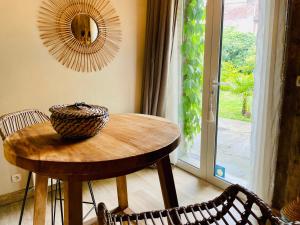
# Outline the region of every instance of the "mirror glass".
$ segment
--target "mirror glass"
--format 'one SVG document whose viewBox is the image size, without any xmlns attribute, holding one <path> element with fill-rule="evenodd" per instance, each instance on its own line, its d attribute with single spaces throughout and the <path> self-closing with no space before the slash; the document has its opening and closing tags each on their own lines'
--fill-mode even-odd
<svg viewBox="0 0 300 225">
<path fill-rule="evenodd" d="M 77 14 L 73 19 L 71 23 L 71 29 L 74 36 L 78 41 L 85 45 L 89 45 L 94 42 L 97 38 L 99 34 L 98 26 L 97 25 L 93 18 L 92 18 L 87 14 Z"/>
</svg>

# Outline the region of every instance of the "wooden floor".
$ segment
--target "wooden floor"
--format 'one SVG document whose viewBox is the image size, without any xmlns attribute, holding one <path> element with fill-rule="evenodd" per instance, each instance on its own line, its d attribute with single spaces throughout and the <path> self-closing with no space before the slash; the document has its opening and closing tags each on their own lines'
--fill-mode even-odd
<svg viewBox="0 0 300 225">
<path fill-rule="evenodd" d="M 128 176 L 128 191 L 130 208 L 136 212 L 148 210 L 160 209 L 163 208 L 163 204 L 157 172 L 155 169 L 146 169 Z M 223 191 L 210 184 L 197 178 L 196 177 L 177 168 L 173 169 L 176 188 L 180 205 L 185 205 L 210 200 L 218 195 Z M 95 196 L 97 202 L 104 202 L 108 208 L 113 208 L 117 206 L 117 199 L 115 179 L 106 179 L 108 180 L 96 181 L 93 182 L 93 188 Z M 12 204 L 6 206 L 0 207 L 0 225 L 17 225 L 20 211 L 20 202 Z M 32 225 L 33 207 L 33 200 L 31 197 L 27 202 L 26 209 L 23 220 L 23 225 Z M 84 185 L 84 190 L 83 199 L 87 201 L 91 200 L 88 190 L 87 185 Z M 50 201 L 48 201 L 47 224 L 51 225 Z M 59 207 L 57 207 L 57 215 L 56 224 L 61 224 Z M 90 209 L 90 206 L 84 205 L 84 214 Z M 95 213 L 93 211 L 87 219 L 95 217 Z"/>
</svg>

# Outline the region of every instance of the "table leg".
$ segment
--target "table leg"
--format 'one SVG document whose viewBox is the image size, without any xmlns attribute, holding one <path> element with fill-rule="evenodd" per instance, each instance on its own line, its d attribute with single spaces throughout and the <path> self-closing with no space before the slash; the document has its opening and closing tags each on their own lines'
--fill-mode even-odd
<svg viewBox="0 0 300 225">
<path fill-rule="evenodd" d="M 178 207 L 178 201 L 175 187 L 173 175 L 169 156 L 167 156 L 162 159 L 158 161 L 157 166 L 160 183 L 165 207 L 166 208 Z"/>
<path fill-rule="evenodd" d="M 47 201 L 47 197 L 48 191 L 47 193 L 48 183 L 48 177 L 36 174 L 35 194 L 34 195 L 34 216 L 33 225 L 45 225 L 46 211 Z"/>
<path fill-rule="evenodd" d="M 63 181 L 64 187 L 64 225 L 82 225 L 83 223 L 82 208 L 82 182 L 80 181 L 69 180 L 67 181 Z"/>
<path fill-rule="evenodd" d="M 124 209 L 128 208 L 128 198 L 127 187 L 127 183 L 126 176 L 121 176 L 116 178 L 117 188 L 118 197 L 119 209 L 122 210 L 126 210 Z"/>
</svg>

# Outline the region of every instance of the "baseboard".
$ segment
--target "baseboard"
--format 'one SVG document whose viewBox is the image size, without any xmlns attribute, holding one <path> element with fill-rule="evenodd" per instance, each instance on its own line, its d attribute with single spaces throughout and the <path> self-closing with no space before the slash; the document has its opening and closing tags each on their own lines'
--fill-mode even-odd
<svg viewBox="0 0 300 225">
<path fill-rule="evenodd" d="M 23 189 L 18 191 L 9 193 L 8 194 L 0 195 L 0 207 L 3 206 L 17 202 L 22 201 L 25 193 L 25 189 Z M 34 189 L 35 188 L 31 187 L 28 192 L 28 198 L 33 197 L 34 193 Z"/>
<path fill-rule="evenodd" d="M 20 190 L 2 195 L 0 195 L 0 207 L 10 204 L 18 202 L 23 200 L 25 192 L 25 189 Z M 30 198 L 34 196 L 34 188 L 33 186 L 29 188 L 27 198 Z M 48 188 L 48 192 L 52 191 L 51 190 L 51 185 L 49 185 Z M 63 190 L 63 183 L 61 186 L 62 192 Z"/>
</svg>

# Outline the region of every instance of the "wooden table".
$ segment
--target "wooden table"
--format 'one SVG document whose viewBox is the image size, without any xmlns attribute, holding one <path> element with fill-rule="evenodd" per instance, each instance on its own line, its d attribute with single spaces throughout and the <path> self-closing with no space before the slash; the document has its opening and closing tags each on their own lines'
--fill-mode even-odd
<svg viewBox="0 0 300 225">
<path fill-rule="evenodd" d="M 176 125 L 162 118 L 137 114 L 120 114 L 116 115 L 111 115 L 110 120 L 105 128 L 97 136 L 83 140 L 70 140 L 62 139 L 53 129 L 50 123 L 39 124 L 21 130 L 7 138 L 4 143 L 4 151 L 6 159 L 12 164 L 22 168 L 36 173 L 36 180 L 34 210 L 34 225 L 45 225 L 48 177 L 64 180 L 64 225 L 82 225 L 82 181 L 101 179 L 116 177 L 119 203 L 119 209 L 124 210 L 128 208 L 127 185 L 125 175 L 142 169 L 156 162 L 157 166 L 165 207 L 173 207 L 178 206 L 177 198 L 169 156 L 169 154 L 178 146 L 180 135 L 180 131 Z"/>
</svg>

